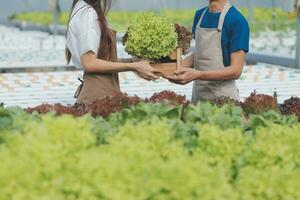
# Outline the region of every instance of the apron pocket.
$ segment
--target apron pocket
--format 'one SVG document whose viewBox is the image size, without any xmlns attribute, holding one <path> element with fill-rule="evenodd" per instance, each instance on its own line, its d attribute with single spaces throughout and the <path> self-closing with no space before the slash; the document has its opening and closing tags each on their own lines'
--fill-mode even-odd
<svg viewBox="0 0 300 200">
<path fill-rule="evenodd" d="M 218 62 L 213 60 L 199 60 L 197 61 L 196 62 L 195 69 L 201 71 L 218 70 L 216 69 L 220 70 L 220 67 L 218 67 Z M 202 81 L 195 81 L 197 86 L 200 88 L 203 88 L 203 90 L 209 91 L 212 93 L 213 93 L 218 90 L 218 81 L 204 81 L 200 80 Z"/>
<path fill-rule="evenodd" d="M 198 100 L 211 100 L 215 98 L 218 92 L 218 86 L 215 81 L 195 81 L 193 93 L 193 96 Z"/>
<path fill-rule="evenodd" d="M 194 90 L 193 96 L 196 97 L 193 99 L 202 100 L 214 100 L 217 96 L 218 98 L 220 81 L 207 81 L 197 80 L 199 81 L 195 81 Z M 221 64 L 217 61 L 213 60 L 197 60 L 195 63 L 195 69 L 201 71 L 220 70 L 224 68 L 223 64 Z"/>
<path fill-rule="evenodd" d="M 219 84 L 219 96 L 223 96 L 233 98 L 231 99 L 239 100 L 239 93 L 238 89 L 236 85 L 236 81 L 221 81 Z"/>
</svg>

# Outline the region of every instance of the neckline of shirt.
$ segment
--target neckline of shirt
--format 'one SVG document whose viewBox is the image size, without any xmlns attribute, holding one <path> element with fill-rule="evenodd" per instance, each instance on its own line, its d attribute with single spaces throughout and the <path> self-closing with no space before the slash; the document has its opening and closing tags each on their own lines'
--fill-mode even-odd
<svg viewBox="0 0 300 200">
<path fill-rule="evenodd" d="M 211 15 L 216 15 L 217 16 L 221 14 L 223 12 L 210 12 L 209 8 L 207 6 L 206 9 L 208 8 L 208 11 L 205 13 Z M 232 7 L 235 7 L 233 6 L 229 9 L 230 11 Z M 205 11 L 204 10 L 204 12 L 205 12 Z"/>
<path fill-rule="evenodd" d="M 212 12 L 208 11 L 207 14 L 212 15 L 220 15 L 222 13 L 220 12 Z"/>
</svg>

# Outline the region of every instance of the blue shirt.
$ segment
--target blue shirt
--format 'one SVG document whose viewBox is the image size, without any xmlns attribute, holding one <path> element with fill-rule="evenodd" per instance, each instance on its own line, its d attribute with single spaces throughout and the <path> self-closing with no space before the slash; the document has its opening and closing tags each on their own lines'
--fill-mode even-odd
<svg viewBox="0 0 300 200">
<path fill-rule="evenodd" d="M 230 66 L 231 61 L 230 57 L 231 53 L 233 53 L 242 50 L 246 53 L 249 51 L 249 42 L 250 32 L 249 25 L 247 21 L 243 15 L 233 6 L 232 6 L 226 15 L 222 31 L 222 35 L 221 39 L 223 55 L 223 61 L 225 66 Z M 202 28 L 217 28 L 219 20 L 221 13 L 212 13 L 207 11 L 204 16 L 202 22 L 200 26 Z M 196 27 L 202 14 L 207 7 L 206 7 L 196 11 L 192 32 L 195 34 Z"/>
</svg>

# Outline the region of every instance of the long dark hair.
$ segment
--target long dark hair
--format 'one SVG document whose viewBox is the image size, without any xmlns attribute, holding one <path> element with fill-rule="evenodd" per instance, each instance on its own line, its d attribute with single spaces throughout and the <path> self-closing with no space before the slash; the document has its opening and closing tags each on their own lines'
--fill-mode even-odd
<svg viewBox="0 0 300 200">
<path fill-rule="evenodd" d="M 115 41 L 114 33 L 112 32 L 108 26 L 108 22 L 106 17 L 111 7 L 112 0 L 83 0 L 88 4 L 96 11 L 101 32 L 100 45 L 99 44 L 100 47 L 97 54 L 97 58 L 110 61 L 114 61 Z M 70 51 L 67 47 L 66 50 L 66 56 L 67 62 L 69 65 L 72 56 Z M 69 26 L 71 16 L 73 11 L 76 4 L 79 0 L 73 0 L 72 8 L 70 13 L 68 25 Z M 68 29 L 66 35 L 66 37 L 68 33 Z"/>
</svg>

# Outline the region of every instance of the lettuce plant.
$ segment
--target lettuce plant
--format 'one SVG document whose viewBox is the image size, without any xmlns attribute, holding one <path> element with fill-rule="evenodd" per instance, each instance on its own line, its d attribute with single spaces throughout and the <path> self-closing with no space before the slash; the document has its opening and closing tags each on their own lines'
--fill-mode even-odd
<svg viewBox="0 0 300 200">
<path fill-rule="evenodd" d="M 0 200 L 38 200 L 104 200 L 108 199 L 137 200 L 151 199 L 156 200 L 179 200 L 183 199 L 196 200 L 200 199 L 245 200 L 251 199 L 264 200 L 300 200 L 299 186 L 300 172 L 299 168 L 300 158 L 299 154 L 300 142 L 300 123 L 289 126 L 271 122 L 261 115 L 266 125 L 260 127 L 255 135 L 243 134 L 238 123 L 231 121 L 226 116 L 234 118 L 240 114 L 236 107 L 228 108 L 219 108 L 205 103 L 191 107 L 194 111 L 188 110 L 191 121 L 182 122 L 172 117 L 171 113 L 160 119 L 155 116 L 155 112 L 161 113 L 168 110 L 167 105 L 147 104 L 139 104 L 123 113 L 128 116 L 126 123 L 118 123 L 118 129 L 109 119 L 97 118 L 86 116 L 75 118 L 70 115 L 57 116 L 50 114 L 37 116 L 27 114 L 21 110 L 1 110 L 8 114 L 0 115 L 0 119 L 5 119 L 9 113 L 13 123 L 0 130 L 0 140 L 2 134 L 2 143 L 0 143 Z M 147 117 L 134 123 L 135 116 L 141 119 L 142 113 L 148 113 Z M 228 128 L 219 125 L 221 120 L 233 125 Z M 212 117 L 201 115 L 201 112 L 211 113 Z"/>
<path fill-rule="evenodd" d="M 136 20 L 132 22 L 128 30 L 127 40 L 125 43 L 126 51 L 130 54 L 141 58 L 150 59 L 159 59 L 168 55 L 172 51 L 176 49 L 178 37 L 175 31 L 174 25 L 170 22 L 166 18 L 158 16 L 152 13 L 144 13 Z"/>
</svg>

